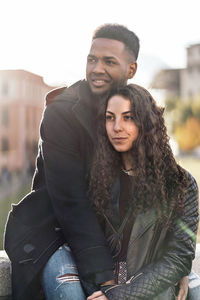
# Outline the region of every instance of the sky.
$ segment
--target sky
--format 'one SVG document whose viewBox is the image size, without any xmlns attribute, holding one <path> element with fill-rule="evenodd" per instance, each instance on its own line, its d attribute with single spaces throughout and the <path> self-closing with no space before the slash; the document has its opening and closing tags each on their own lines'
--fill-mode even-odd
<svg viewBox="0 0 200 300">
<path fill-rule="evenodd" d="M 92 33 L 98 26 L 104 23 L 117 23 L 125 25 L 139 36 L 141 47 L 138 63 L 138 70 L 133 82 L 147 86 L 158 68 L 182 68 L 186 66 L 186 48 L 194 43 L 200 43 L 200 0 L 194 0 L 123 0 L 103 0 L 99 1 L 91 0 L 12 0 L 0 0 L 0 69 L 24 69 L 42 76 L 47 84 L 54 85 L 70 84 L 85 77 L 85 70 L 86 58 L 90 48 Z"/>
</svg>

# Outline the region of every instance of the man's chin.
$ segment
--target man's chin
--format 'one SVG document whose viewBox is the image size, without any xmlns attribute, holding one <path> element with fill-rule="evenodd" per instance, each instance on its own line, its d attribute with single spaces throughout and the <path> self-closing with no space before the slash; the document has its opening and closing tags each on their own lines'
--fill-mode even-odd
<svg viewBox="0 0 200 300">
<path fill-rule="evenodd" d="M 93 95 L 94 94 L 96 96 L 103 96 L 108 94 L 111 89 L 110 87 L 110 89 L 106 88 L 107 89 L 103 88 L 97 88 L 93 86 L 89 85 L 90 87 L 90 89 Z"/>
</svg>

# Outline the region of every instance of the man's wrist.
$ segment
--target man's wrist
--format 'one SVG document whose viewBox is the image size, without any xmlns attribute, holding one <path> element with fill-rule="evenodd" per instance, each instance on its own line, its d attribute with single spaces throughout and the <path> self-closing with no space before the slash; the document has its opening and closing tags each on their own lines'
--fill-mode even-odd
<svg viewBox="0 0 200 300">
<path fill-rule="evenodd" d="M 105 282 L 99 285 L 101 286 L 101 287 L 109 285 L 111 285 L 115 284 L 115 281 L 114 280 L 110 280 Z"/>
</svg>

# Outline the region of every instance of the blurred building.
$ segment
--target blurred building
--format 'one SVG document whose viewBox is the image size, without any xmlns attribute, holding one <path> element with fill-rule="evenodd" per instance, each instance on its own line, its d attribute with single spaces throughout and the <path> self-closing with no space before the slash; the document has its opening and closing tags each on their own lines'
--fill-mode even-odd
<svg viewBox="0 0 200 300">
<path fill-rule="evenodd" d="M 11 172 L 26 171 L 33 168 L 35 163 L 35 158 L 37 153 L 37 149 L 39 133 L 39 126 L 44 106 L 44 95 L 53 88 L 44 83 L 43 78 L 35 74 L 22 70 L 1 70 L 0 73 L 0 172 L 4 174 Z"/>
<path fill-rule="evenodd" d="M 166 97 L 169 98 L 176 97 L 180 98 L 184 100 L 185 99 L 192 98 L 200 94 L 200 44 L 195 44 L 187 47 L 187 63 L 186 68 L 182 69 L 164 69 L 157 73 L 152 82 L 150 87 L 157 89 L 164 89 L 166 92 Z"/>
</svg>

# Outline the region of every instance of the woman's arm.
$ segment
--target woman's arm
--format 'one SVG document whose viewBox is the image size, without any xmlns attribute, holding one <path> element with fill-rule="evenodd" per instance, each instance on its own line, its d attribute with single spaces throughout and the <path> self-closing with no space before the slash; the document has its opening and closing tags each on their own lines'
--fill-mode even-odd
<svg viewBox="0 0 200 300">
<path fill-rule="evenodd" d="M 125 284 L 113 286 L 104 291 L 108 299 L 117 300 L 126 298 L 130 300 L 141 299 L 143 300 L 152 299 L 172 286 L 183 277 L 187 275 L 191 269 L 192 261 L 195 255 L 195 246 L 198 223 L 198 190 L 196 182 L 191 176 L 190 184 L 187 189 L 184 203 L 185 211 L 184 216 L 178 219 L 175 219 L 173 223 L 173 229 L 169 234 L 164 253 L 161 258 L 157 261 L 144 267 Z"/>
</svg>

